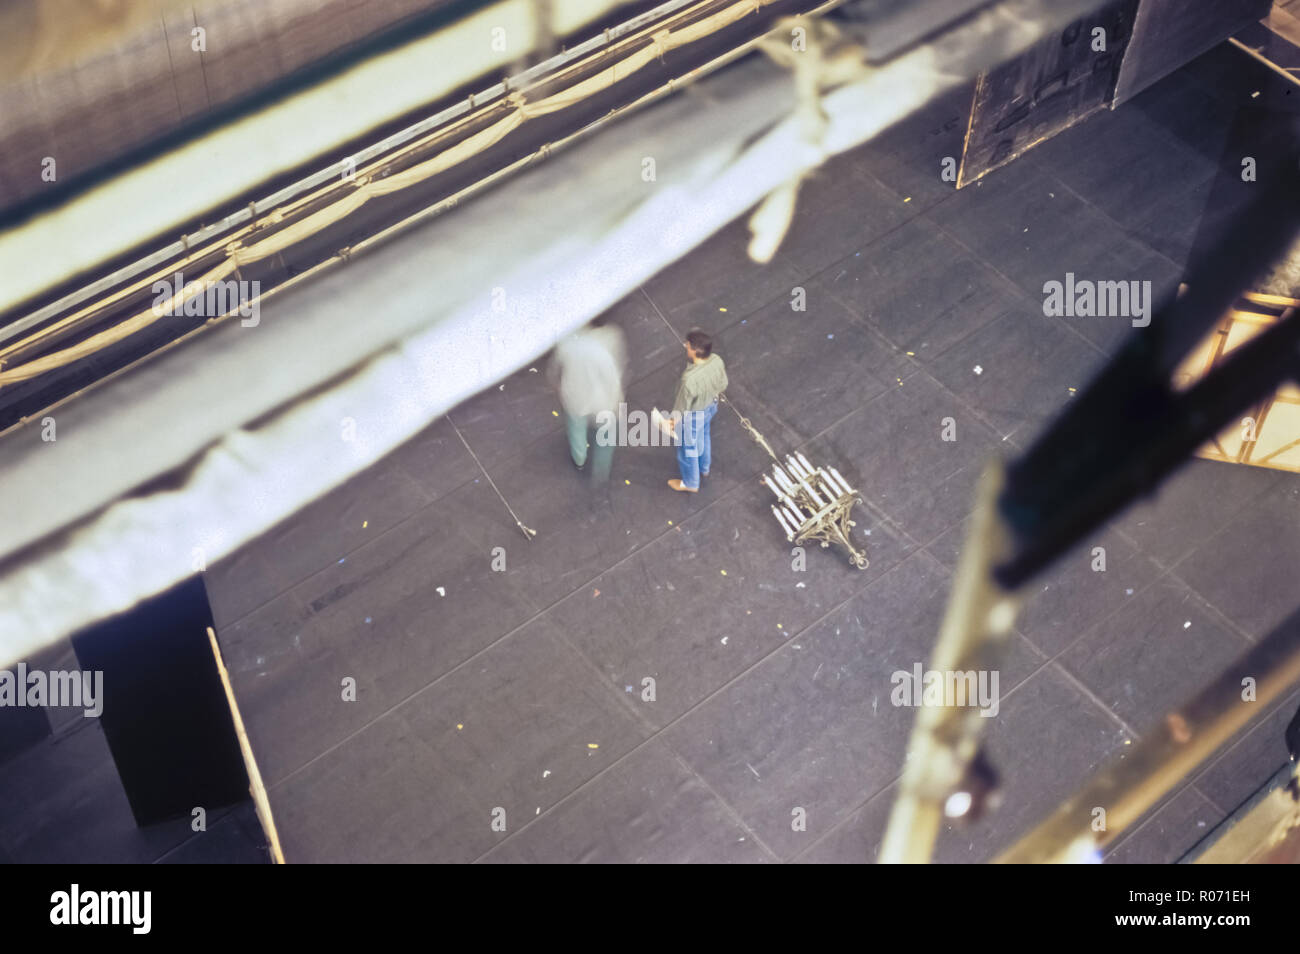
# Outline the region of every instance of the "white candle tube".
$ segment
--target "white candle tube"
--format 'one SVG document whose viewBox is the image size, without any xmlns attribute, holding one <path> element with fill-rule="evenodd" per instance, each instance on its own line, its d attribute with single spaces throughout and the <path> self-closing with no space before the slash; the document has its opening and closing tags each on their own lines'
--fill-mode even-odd
<svg viewBox="0 0 1300 954">
<path fill-rule="evenodd" d="M 839 473 L 835 468 L 831 467 L 829 470 L 830 474 L 843 486 L 845 493 L 852 494 L 855 492 L 849 484 Z"/>
<path fill-rule="evenodd" d="M 815 469 L 811 466 L 805 457 L 800 453 L 796 453 L 796 457 L 808 473 L 815 473 Z"/>
<path fill-rule="evenodd" d="M 800 482 L 810 496 L 811 500 L 815 503 L 818 508 L 824 507 L 824 503 L 820 498 L 807 481 L 801 478 Z"/>
<path fill-rule="evenodd" d="M 774 475 L 785 491 L 787 493 L 793 492 L 794 488 L 792 483 L 778 464 L 774 466 Z"/>
<path fill-rule="evenodd" d="M 791 473 L 797 478 L 802 478 L 804 475 L 801 470 L 800 465 L 788 454 L 786 460 L 786 465 Z"/>
<path fill-rule="evenodd" d="M 782 492 L 775 486 L 770 478 L 765 474 L 762 479 L 764 483 L 765 483 L 778 499 L 782 496 Z"/>
<path fill-rule="evenodd" d="M 819 471 L 823 483 L 830 493 L 833 498 L 838 498 L 845 493 L 843 487 L 834 480 L 827 470 L 823 468 Z"/>
<path fill-rule="evenodd" d="M 797 507 L 787 507 L 785 512 L 790 516 L 796 531 L 809 519 L 799 511 Z"/>
<path fill-rule="evenodd" d="M 822 474 L 820 481 L 820 486 L 823 493 L 832 501 L 838 499 L 842 494 L 829 479 L 826 475 Z"/>
<path fill-rule="evenodd" d="M 786 517 L 783 514 L 774 504 L 771 508 L 773 513 L 777 518 L 782 527 L 786 532 L 787 538 L 790 539 L 794 536 L 795 531 L 791 529 Z"/>
</svg>

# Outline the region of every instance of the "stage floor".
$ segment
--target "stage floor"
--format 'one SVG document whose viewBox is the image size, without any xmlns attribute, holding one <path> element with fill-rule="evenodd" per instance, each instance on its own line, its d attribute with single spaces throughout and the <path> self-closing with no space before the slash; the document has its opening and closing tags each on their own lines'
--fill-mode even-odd
<svg viewBox="0 0 1300 954">
<path fill-rule="evenodd" d="M 1042 283 L 1076 276 L 1151 281 L 1158 294 L 1177 285 L 1224 155 L 1235 109 L 1268 71 L 1222 45 L 1115 112 L 1099 114 L 959 193 L 939 177 L 943 157 L 960 155 L 970 89 L 948 96 L 804 184 L 793 229 L 770 266 L 747 264 L 745 224 L 737 223 L 611 310 L 630 343 L 629 408 L 668 404 L 684 360 L 679 337 L 694 326 L 713 333 L 732 380 L 729 396 L 776 448 L 834 464 L 863 494 L 856 531 L 872 562 L 860 573 L 835 550 L 810 549 L 799 573 L 757 478 L 767 459 L 724 406 L 714 422 L 714 471 L 699 495 L 672 494 L 673 452 L 663 448 L 619 448 L 610 485 L 594 490 L 569 462 L 558 404 L 537 364 L 470 400 L 386 459 L 217 566 L 205 577 L 223 647 L 289 862 L 440 861 L 866 862 L 877 855 L 915 712 L 890 704 L 891 674 L 926 661 L 937 634 L 980 467 L 990 455 L 1023 449 L 1131 330 L 1126 319 L 1044 317 Z M 1153 498 L 1113 521 L 1035 583 L 1000 678 L 1001 710 L 987 725 L 990 757 L 1005 779 L 1002 809 L 968 831 L 943 831 L 937 861 L 986 862 L 1294 609 L 1300 548 L 1300 477 L 1194 459 Z M 248 806 L 214 815 L 200 836 L 186 822 L 135 830 L 98 725 L 90 720 L 10 759 L 0 777 L 0 861 L 261 860 L 260 832 Z M 1300 695 L 1292 693 L 1113 845 L 1108 861 L 1170 862 L 1183 854 L 1287 761 L 1281 732 Z M 525 540 L 457 435 L 457 428 L 536 539 Z M 790 309 L 794 287 L 806 289 L 807 311 Z M 340 700 L 345 677 L 356 679 L 356 702 Z M 1106 572 L 1091 570 L 1096 546 L 1106 548 Z M 946 417 L 956 420 L 957 441 L 939 438 Z"/>
</svg>

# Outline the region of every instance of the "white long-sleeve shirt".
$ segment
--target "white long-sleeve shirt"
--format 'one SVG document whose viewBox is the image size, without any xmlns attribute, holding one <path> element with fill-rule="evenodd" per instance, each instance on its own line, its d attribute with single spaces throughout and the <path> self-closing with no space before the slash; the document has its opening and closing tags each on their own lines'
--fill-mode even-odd
<svg viewBox="0 0 1300 954">
<path fill-rule="evenodd" d="M 622 378 L 627 355 L 622 332 L 617 327 L 607 326 L 600 328 L 585 328 L 568 336 L 555 347 L 554 368 L 558 371 L 560 400 L 566 412 L 575 416 L 585 416 L 604 411 L 616 411 L 624 396 Z"/>
</svg>

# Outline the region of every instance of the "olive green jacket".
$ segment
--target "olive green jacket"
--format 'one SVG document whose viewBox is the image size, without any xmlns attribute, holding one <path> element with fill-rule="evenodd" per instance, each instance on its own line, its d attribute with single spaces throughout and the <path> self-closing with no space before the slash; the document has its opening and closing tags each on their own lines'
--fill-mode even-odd
<svg viewBox="0 0 1300 954">
<path fill-rule="evenodd" d="M 683 371 L 673 404 L 673 411 L 696 411 L 706 408 L 715 401 L 728 385 L 728 381 L 723 360 L 715 353 L 699 364 L 693 362 Z"/>
</svg>

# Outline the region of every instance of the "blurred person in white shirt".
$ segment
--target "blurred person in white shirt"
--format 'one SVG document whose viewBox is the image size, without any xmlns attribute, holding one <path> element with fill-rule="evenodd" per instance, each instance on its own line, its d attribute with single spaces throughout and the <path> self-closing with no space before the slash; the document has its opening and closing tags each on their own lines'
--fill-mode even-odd
<svg viewBox="0 0 1300 954">
<path fill-rule="evenodd" d="M 608 479 L 612 463 L 614 441 L 603 442 L 599 438 L 600 423 L 608 415 L 616 417 L 624 397 L 623 378 L 626 362 L 626 348 L 623 332 L 618 328 L 597 318 L 592 324 L 568 336 L 557 345 L 547 376 L 557 386 L 564 413 L 570 453 L 575 466 L 581 470 L 590 456 L 592 480 L 599 483 Z M 592 440 L 592 428 L 597 429 L 597 440 Z"/>
</svg>

